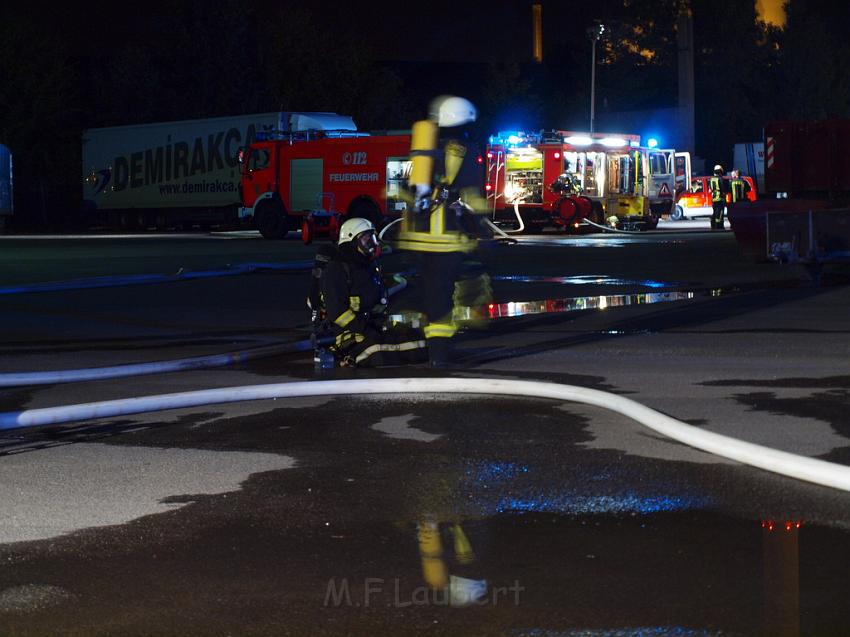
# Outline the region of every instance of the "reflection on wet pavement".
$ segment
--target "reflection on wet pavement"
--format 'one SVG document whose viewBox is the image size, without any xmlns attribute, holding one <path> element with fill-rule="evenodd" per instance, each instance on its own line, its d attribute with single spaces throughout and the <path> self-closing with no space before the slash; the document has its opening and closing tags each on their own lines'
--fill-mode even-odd
<svg viewBox="0 0 850 637">
<path fill-rule="evenodd" d="M 496 275 L 491 277 L 493 280 L 502 281 L 528 283 L 556 283 L 568 285 L 630 285 L 654 288 L 676 287 L 678 283 L 656 281 L 652 280 L 633 280 L 616 278 L 604 275 L 552 276 L 505 275 Z"/>
<path fill-rule="evenodd" d="M 671 291 L 665 292 L 588 296 L 530 301 L 513 301 L 502 303 L 490 303 L 487 308 L 487 314 L 491 318 L 513 317 L 537 314 L 559 313 L 592 309 L 604 309 L 632 305 L 641 305 L 695 299 L 697 293 L 690 291 Z"/>
</svg>

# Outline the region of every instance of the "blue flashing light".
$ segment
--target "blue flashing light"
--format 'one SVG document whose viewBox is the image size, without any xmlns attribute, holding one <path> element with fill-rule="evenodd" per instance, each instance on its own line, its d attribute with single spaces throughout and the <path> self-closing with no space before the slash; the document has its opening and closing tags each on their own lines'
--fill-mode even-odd
<svg viewBox="0 0 850 637">
<path fill-rule="evenodd" d="M 522 140 L 519 136 L 515 135 L 510 135 L 507 139 L 508 144 L 515 145 L 521 142 Z"/>
<path fill-rule="evenodd" d="M 654 137 L 650 137 L 647 141 L 647 146 L 650 148 L 656 148 L 658 145 L 658 139 Z"/>
</svg>

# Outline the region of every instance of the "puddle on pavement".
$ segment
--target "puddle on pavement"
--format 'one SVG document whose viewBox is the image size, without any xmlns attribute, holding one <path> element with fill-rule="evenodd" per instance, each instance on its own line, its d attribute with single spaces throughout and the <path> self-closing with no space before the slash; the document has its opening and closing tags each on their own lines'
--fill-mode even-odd
<svg viewBox="0 0 850 637">
<path fill-rule="evenodd" d="M 665 245 L 684 244 L 685 240 L 668 238 L 660 239 L 657 235 L 653 236 L 626 235 L 616 236 L 607 235 L 603 238 L 599 237 L 585 238 L 572 236 L 562 237 L 553 236 L 541 237 L 513 237 L 522 245 L 542 245 L 546 246 L 563 245 L 570 245 L 578 247 L 603 248 L 619 248 L 638 243 L 652 243 L 656 245 Z"/>
<path fill-rule="evenodd" d="M 529 283 L 556 283 L 566 285 L 617 285 L 624 286 L 628 285 L 653 288 L 664 288 L 677 287 L 679 283 L 648 280 L 636 280 L 624 279 L 602 275 L 551 276 L 507 275 L 496 275 L 491 277 L 494 280 L 499 281 Z"/>
<path fill-rule="evenodd" d="M 799 520 L 739 520 L 708 512 L 674 510 L 647 514 L 562 516 L 513 510 L 484 519 L 424 519 L 408 525 L 407 555 L 393 555 L 393 562 L 407 565 L 394 573 L 378 571 L 363 580 L 342 578 L 327 585 L 338 592 L 344 580 L 350 604 L 394 607 L 396 612 L 421 611 L 422 607 L 477 606 L 475 620 L 478 627 L 513 626 L 499 634 L 523 636 L 574 635 L 655 636 L 767 634 L 771 635 L 848 634 L 850 622 L 844 609 L 848 588 L 844 571 L 850 552 L 848 533 L 811 525 Z M 443 615 L 441 622 L 452 623 L 452 617 Z"/>
</svg>

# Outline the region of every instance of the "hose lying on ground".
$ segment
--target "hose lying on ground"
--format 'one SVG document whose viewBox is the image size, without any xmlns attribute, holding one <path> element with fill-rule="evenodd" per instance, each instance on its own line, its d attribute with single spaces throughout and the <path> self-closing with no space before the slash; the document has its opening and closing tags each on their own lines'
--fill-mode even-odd
<svg viewBox="0 0 850 637">
<path fill-rule="evenodd" d="M 618 229 L 596 223 L 586 218 L 582 219 L 582 224 L 590 225 L 605 231 L 614 233 L 625 234 L 642 234 L 646 232 L 639 230 L 634 231 Z"/>
<path fill-rule="evenodd" d="M 242 263 L 215 270 L 193 271 L 187 271 L 181 268 L 178 272 L 172 275 L 162 274 L 145 274 L 109 276 L 17 285 L 16 286 L 0 287 L 0 295 L 40 292 L 48 292 L 148 284 L 154 284 L 206 278 L 251 274 L 264 270 L 287 271 L 303 271 L 311 269 L 313 265 L 313 261 L 302 261 L 286 263 Z"/>
<path fill-rule="evenodd" d="M 136 414 L 154 411 L 256 400 L 313 396 L 427 393 L 450 394 L 472 394 L 542 398 L 589 404 L 622 414 L 667 437 L 698 449 L 748 465 L 801 480 L 850 492 L 850 467 L 790 453 L 724 436 L 686 424 L 622 396 L 598 390 L 546 382 L 495 379 L 451 377 L 447 378 L 413 378 L 312 381 L 231 387 L 27 410 L 0 414 L 0 430 L 6 430 Z"/>
<path fill-rule="evenodd" d="M 313 343 L 308 339 L 303 341 L 262 346 L 226 353 L 170 360 L 102 367 L 48 371 L 9 373 L 0 374 L 0 387 L 52 384 L 70 382 L 75 382 L 182 371 L 225 366 L 242 363 L 251 360 L 313 349 Z M 392 277 L 396 284 L 387 290 L 390 297 L 407 287 L 407 280 L 404 276 L 397 274 Z M 332 338 L 320 339 L 319 344 L 330 344 Z"/>
</svg>

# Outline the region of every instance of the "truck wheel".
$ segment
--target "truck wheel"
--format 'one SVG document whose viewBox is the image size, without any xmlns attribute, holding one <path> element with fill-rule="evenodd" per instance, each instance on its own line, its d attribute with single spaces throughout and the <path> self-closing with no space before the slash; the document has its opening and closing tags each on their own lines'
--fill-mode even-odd
<svg viewBox="0 0 850 637">
<path fill-rule="evenodd" d="M 684 219 L 684 214 L 682 206 L 676 205 L 674 210 L 670 216 L 671 220 L 678 221 Z"/>
<path fill-rule="evenodd" d="M 370 200 L 366 199 L 361 199 L 352 203 L 349 209 L 346 219 L 351 218 L 363 218 L 368 220 L 374 225 L 376 229 L 380 230 L 384 220 L 380 210 L 376 204 Z"/>
<path fill-rule="evenodd" d="M 592 199 L 591 204 L 591 212 L 589 218 L 590 221 L 599 225 L 605 225 L 605 213 L 601 202 Z M 598 231 L 598 228 L 591 227 L 591 231 Z"/>
<path fill-rule="evenodd" d="M 254 212 L 256 228 L 265 239 L 281 239 L 285 237 L 288 231 L 288 221 L 285 209 L 281 203 L 276 201 L 266 200 L 257 205 Z"/>
<path fill-rule="evenodd" d="M 644 215 L 644 230 L 652 230 L 657 228 L 658 223 L 659 219 L 657 215 L 653 212 L 649 212 Z"/>
</svg>

